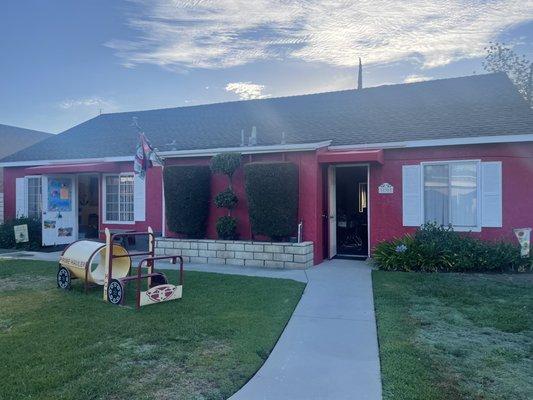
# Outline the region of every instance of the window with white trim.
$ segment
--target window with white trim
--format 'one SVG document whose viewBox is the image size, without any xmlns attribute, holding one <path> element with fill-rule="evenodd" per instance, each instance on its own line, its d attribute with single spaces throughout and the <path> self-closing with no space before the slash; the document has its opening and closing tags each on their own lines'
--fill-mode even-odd
<svg viewBox="0 0 533 400">
<path fill-rule="evenodd" d="M 422 164 L 423 196 L 423 216 L 424 222 L 434 222 L 446 226 L 450 225 L 457 229 L 468 230 L 480 228 L 479 197 L 479 163 L 476 161 L 431 163 Z"/>
<path fill-rule="evenodd" d="M 42 201 L 42 183 L 41 177 L 26 177 L 27 191 L 27 213 L 29 218 L 41 219 Z"/>
<path fill-rule="evenodd" d="M 105 214 L 106 222 L 134 222 L 134 178 L 133 174 L 121 174 L 119 175 L 105 175 Z"/>
</svg>

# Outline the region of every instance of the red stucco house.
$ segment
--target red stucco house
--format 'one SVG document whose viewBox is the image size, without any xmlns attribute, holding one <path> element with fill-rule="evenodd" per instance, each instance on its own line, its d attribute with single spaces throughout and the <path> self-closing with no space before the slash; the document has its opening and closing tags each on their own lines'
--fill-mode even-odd
<svg viewBox="0 0 533 400">
<path fill-rule="evenodd" d="M 166 236 L 174 235 L 165 228 L 161 168 L 151 168 L 143 182 L 133 175 L 133 157 L 138 136 L 131 119 L 135 117 L 166 164 L 208 164 L 214 153 L 237 151 L 243 153 L 243 163 L 291 161 L 299 168 L 299 219 L 303 224 L 303 239 L 314 243 L 314 264 L 336 255 L 367 255 L 378 242 L 411 232 L 425 221 L 436 221 L 487 239 L 504 238 L 513 240 L 513 228 L 533 227 L 533 113 L 504 74 L 490 74 L 416 83 L 297 96 L 125 113 L 103 114 L 2 160 L 1 164 L 5 169 L 5 216 L 11 218 L 37 208 L 42 214 L 44 244 L 67 243 L 83 236 L 97 235 L 104 227 L 142 229 L 149 225 Z M 234 176 L 234 189 L 241 200 L 234 214 L 239 220 L 238 232 L 241 239 L 251 239 L 242 169 Z M 216 238 L 215 221 L 224 212 L 212 205 L 208 224 L 208 238 Z M 26 186 L 41 184 L 42 199 L 28 199 Z M 213 176 L 212 193 L 216 194 L 227 186 L 224 178 Z M 248 139 L 253 127 L 257 130 L 257 141 Z M 79 207 L 64 207 L 69 199 Z"/>
</svg>

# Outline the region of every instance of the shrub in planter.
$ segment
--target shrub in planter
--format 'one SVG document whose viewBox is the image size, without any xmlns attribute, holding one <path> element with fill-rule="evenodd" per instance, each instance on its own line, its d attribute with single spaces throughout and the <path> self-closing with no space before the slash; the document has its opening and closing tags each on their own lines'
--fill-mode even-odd
<svg viewBox="0 0 533 400">
<path fill-rule="evenodd" d="M 225 174 L 228 178 L 229 187 L 217 194 L 214 200 L 215 205 L 219 208 L 227 208 L 227 216 L 219 217 L 216 225 L 218 237 L 225 240 L 235 239 L 237 236 L 236 232 L 237 226 L 237 222 L 235 218 L 231 217 L 231 212 L 236 206 L 238 202 L 238 199 L 232 188 L 232 176 L 241 164 L 241 153 L 222 153 L 213 157 L 211 161 L 211 171 L 216 174 L 217 173 Z"/>
<path fill-rule="evenodd" d="M 425 224 L 412 235 L 407 235 L 401 238 L 380 243 L 374 250 L 373 257 L 380 269 L 399 271 L 444 272 L 526 272 L 532 269 L 531 258 L 525 259 L 520 256 L 519 246 L 508 242 L 490 242 L 481 240 L 468 235 L 459 233 L 448 227 L 442 227 L 435 224 Z"/>
<path fill-rule="evenodd" d="M 42 240 L 42 228 L 40 219 L 36 219 L 24 217 L 6 221 L 4 224 L 0 224 L 0 248 L 4 248 L 8 249 L 13 248 L 28 250 L 37 250 L 41 248 Z M 28 228 L 29 242 L 23 243 L 15 243 L 14 226 L 27 224 Z"/>
<path fill-rule="evenodd" d="M 249 209 L 250 222 L 253 234 L 262 234 L 268 236 L 274 240 L 281 240 L 295 233 L 297 225 L 299 193 L 298 170 L 296 165 L 291 163 L 253 163 L 245 166 L 245 183 Z"/>
<path fill-rule="evenodd" d="M 237 223 L 235 218 L 230 216 L 223 216 L 217 219 L 216 226 L 217 233 L 219 238 L 223 240 L 232 240 L 236 239 L 236 235 Z"/>
<path fill-rule="evenodd" d="M 201 238 L 205 237 L 209 207 L 211 176 L 210 170 L 208 166 L 171 166 L 164 169 L 165 204 L 166 220 L 169 229 L 174 232 L 184 234 L 192 238 Z"/>
<path fill-rule="evenodd" d="M 221 208 L 225 208 L 231 210 L 235 208 L 238 202 L 238 199 L 232 188 L 228 187 L 228 188 L 221 192 L 217 194 L 214 200 L 216 207 Z"/>
</svg>

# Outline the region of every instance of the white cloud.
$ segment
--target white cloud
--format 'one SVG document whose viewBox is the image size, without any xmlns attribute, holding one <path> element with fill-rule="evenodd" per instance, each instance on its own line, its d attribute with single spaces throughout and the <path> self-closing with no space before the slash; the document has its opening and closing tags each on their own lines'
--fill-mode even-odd
<svg viewBox="0 0 533 400">
<path fill-rule="evenodd" d="M 452 0 L 448 1 L 420 0 L 328 0 L 153 0 L 146 2 L 135 0 L 141 13 L 129 18 L 129 25 L 139 33 L 134 40 L 113 40 L 105 45 L 114 49 L 128 67 L 146 63 L 180 71 L 196 68 L 226 68 L 266 59 L 298 59 L 311 62 L 319 62 L 337 66 L 354 66 L 359 55 L 366 64 L 380 64 L 409 59 L 419 63 L 423 69 L 445 65 L 456 60 L 481 56 L 485 45 L 506 29 L 529 20 L 533 14 L 533 2 L 521 0 Z"/>
<path fill-rule="evenodd" d="M 110 109 L 114 110 L 116 107 L 112 101 L 103 99 L 99 97 L 87 97 L 89 98 L 73 99 L 67 99 L 62 101 L 59 105 L 59 107 L 65 110 L 77 109 L 82 108 L 100 108 L 104 111 L 111 111 Z"/>
<path fill-rule="evenodd" d="M 270 95 L 263 93 L 265 86 L 260 84 L 255 84 L 251 82 L 235 82 L 226 84 L 225 91 L 232 92 L 238 95 L 240 99 L 246 100 L 255 99 L 260 99 L 269 97 Z"/>
<path fill-rule="evenodd" d="M 433 79 L 433 77 L 415 74 L 411 74 L 406 77 L 403 82 L 406 83 L 412 83 L 425 81 Z"/>
</svg>

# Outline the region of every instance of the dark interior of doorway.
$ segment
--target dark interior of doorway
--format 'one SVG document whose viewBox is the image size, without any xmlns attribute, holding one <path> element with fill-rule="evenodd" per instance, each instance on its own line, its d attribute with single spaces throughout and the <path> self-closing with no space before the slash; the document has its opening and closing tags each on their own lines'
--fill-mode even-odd
<svg viewBox="0 0 533 400">
<path fill-rule="evenodd" d="M 78 225 L 79 231 L 78 235 L 79 239 L 88 238 L 98 238 L 99 234 L 99 205 L 98 201 L 99 195 L 98 184 L 99 180 L 98 175 L 92 174 L 78 175 Z"/>
<path fill-rule="evenodd" d="M 368 207 L 368 166 L 346 166 L 346 167 L 336 167 L 336 194 L 337 244 L 337 253 L 339 258 L 348 257 L 366 258 L 368 254 L 368 221 L 367 217 Z"/>
</svg>

